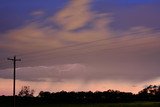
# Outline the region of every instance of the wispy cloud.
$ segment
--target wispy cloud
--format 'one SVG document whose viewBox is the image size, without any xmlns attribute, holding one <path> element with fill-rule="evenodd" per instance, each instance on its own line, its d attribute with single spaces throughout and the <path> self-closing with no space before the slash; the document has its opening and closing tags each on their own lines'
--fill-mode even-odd
<svg viewBox="0 0 160 107">
<path fill-rule="evenodd" d="M 32 22 L 16 29 L 11 30 L 5 33 L 1 34 L 4 38 L 1 39 L 1 47 L 5 49 L 11 50 L 15 50 L 15 48 L 18 52 L 23 51 L 27 52 L 28 51 L 38 50 L 49 49 L 60 47 L 74 43 L 82 43 L 96 40 L 104 38 L 116 37 L 118 35 L 122 35 L 121 38 L 115 39 L 109 40 L 105 42 L 108 43 L 106 47 L 112 47 L 112 41 L 115 41 L 119 43 L 118 45 L 121 46 L 139 43 L 147 42 L 151 41 L 152 42 L 159 41 L 159 37 L 158 39 L 157 36 L 159 33 L 149 28 L 143 27 L 136 27 L 132 28 L 125 32 L 114 32 L 110 27 L 110 23 L 114 20 L 112 20 L 110 15 L 105 13 L 104 14 L 100 14 L 93 11 L 90 8 L 91 1 L 89 0 L 80 0 L 82 1 L 76 0 L 71 0 L 66 7 L 65 7 L 56 14 L 53 16 L 51 16 L 44 21 L 45 23 L 36 22 Z M 128 41 L 129 38 L 133 40 L 124 42 L 126 38 Z M 135 39 L 138 36 L 143 38 Z M 148 38 L 154 36 L 156 38 Z M 57 26 L 58 27 L 53 27 L 53 26 Z M 148 45 L 145 46 L 148 48 Z M 50 25 L 47 23 L 51 23 Z M 37 12 L 40 13 L 42 12 Z"/>
<path fill-rule="evenodd" d="M 39 49 L 50 48 L 59 47 L 65 45 L 66 42 L 76 43 L 80 42 L 84 42 L 94 40 L 101 38 L 106 37 L 111 34 L 107 27 L 110 21 L 105 15 L 97 14 L 93 13 L 89 8 L 89 1 L 91 0 L 85 0 L 77 1 L 74 0 L 69 3 L 69 5 L 55 15 L 50 17 L 44 21 L 47 23 L 33 22 L 32 22 L 21 27 L 16 29 L 11 30 L 3 34 L 0 35 L 4 37 L 6 37 L 1 41 L 6 41 L 7 43 L 8 44 L 3 44 L 4 48 L 11 49 L 16 49 L 20 51 L 23 50 L 35 50 Z M 57 24 L 59 29 L 55 29 L 51 26 L 47 26 L 46 24 L 51 22 L 51 18 L 52 19 L 52 23 L 53 25 Z M 81 31 L 73 31 L 79 29 Z"/>
<path fill-rule="evenodd" d="M 94 16 L 92 16 L 92 13 L 91 13 L 88 5 L 90 4 L 91 0 L 71 0 L 69 4 L 63 9 L 54 16 L 51 19 L 59 25 L 65 30 L 74 30 L 85 26 Z"/>
<path fill-rule="evenodd" d="M 46 13 L 45 12 L 41 10 L 36 10 L 38 11 L 33 11 L 31 14 L 31 15 L 37 17 L 42 16 Z"/>
</svg>

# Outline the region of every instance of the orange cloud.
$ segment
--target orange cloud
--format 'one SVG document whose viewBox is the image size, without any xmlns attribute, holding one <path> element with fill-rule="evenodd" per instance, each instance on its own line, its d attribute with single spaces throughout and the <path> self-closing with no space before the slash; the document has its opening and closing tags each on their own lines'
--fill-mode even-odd
<svg viewBox="0 0 160 107">
<path fill-rule="evenodd" d="M 54 34 L 54 29 L 52 29 L 48 27 L 43 28 L 38 24 L 32 23 L 17 29 L 12 30 L 5 34 L 3 34 L 4 36 L 4 41 L 7 41 L 7 44 L 4 44 L 4 48 L 6 47 L 8 49 L 13 50 L 13 49 L 17 51 L 17 52 L 24 51 L 24 52 L 36 50 L 43 49 L 47 49 L 59 47 L 64 45 L 63 44 L 60 40 L 58 40 Z"/>
<path fill-rule="evenodd" d="M 92 14 L 89 9 L 89 6 L 88 6 L 90 2 L 90 0 L 71 0 L 71 2 L 63 9 L 54 16 L 53 15 L 52 20 L 62 27 L 63 28 L 65 29 L 63 30 L 74 30 L 80 28 L 84 26 L 91 20 L 92 20 Z"/>
</svg>

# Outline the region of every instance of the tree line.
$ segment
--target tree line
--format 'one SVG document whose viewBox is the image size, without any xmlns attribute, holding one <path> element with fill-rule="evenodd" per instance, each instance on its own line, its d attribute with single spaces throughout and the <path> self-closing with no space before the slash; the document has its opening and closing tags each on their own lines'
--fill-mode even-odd
<svg viewBox="0 0 160 107">
<path fill-rule="evenodd" d="M 100 91 L 92 92 L 91 91 L 85 92 L 73 92 L 75 91 L 69 92 L 64 91 L 56 92 L 42 91 L 37 95 L 39 96 L 34 96 L 34 92 L 36 91 L 30 89 L 30 87 L 26 86 L 22 87 L 21 91 L 19 93 L 17 97 L 16 95 L 16 103 L 20 105 L 23 104 L 44 104 L 63 103 L 124 103 L 140 101 L 160 101 L 160 86 L 152 85 L 150 85 L 140 91 L 138 94 L 134 94 L 130 92 L 122 92 L 115 90 L 109 90 L 101 92 Z M 1 96 L 0 99 L 0 103 L 2 103 L 12 101 L 12 96 Z"/>
</svg>

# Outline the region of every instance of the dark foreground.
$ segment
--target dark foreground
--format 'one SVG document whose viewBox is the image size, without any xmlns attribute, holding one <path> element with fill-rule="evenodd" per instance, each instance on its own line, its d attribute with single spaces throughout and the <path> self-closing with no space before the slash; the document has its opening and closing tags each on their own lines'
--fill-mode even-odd
<svg viewBox="0 0 160 107">
<path fill-rule="evenodd" d="M 102 104 L 48 104 L 42 105 L 44 104 L 38 105 L 20 105 L 22 106 L 18 105 L 20 106 L 17 105 L 16 107 L 160 107 L 160 102 L 137 102 L 135 103 L 110 103 L 106 104 L 108 103 L 104 104 L 106 103 Z M 3 105 L 0 106 L 3 107 L 12 107 L 12 105 L 7 105 L 9 106 Z"/>
<path fill-rule="evenodd" d="M 46 91 L 47 92 L 41 91 L 38 96 L 34 97 L 31 91 L 31 95 L 28 87 L 22 90 L 18 96 L 14 97 L 16 98 L 16 107 L 160 107 L 160 86 L 151 85 L 141 90 L 138 94 L 134 94 L 129 92 L 123 92 L 111 90 L 100 92 L 99 91 L 93 92 L 90 91 L 86 92 L 68 92 L 64 91 L 58 92 L 51 92 L 53 93 Z M 13 96 L 0 96 L 0 107 L 13 107 Z"/>
</svg>

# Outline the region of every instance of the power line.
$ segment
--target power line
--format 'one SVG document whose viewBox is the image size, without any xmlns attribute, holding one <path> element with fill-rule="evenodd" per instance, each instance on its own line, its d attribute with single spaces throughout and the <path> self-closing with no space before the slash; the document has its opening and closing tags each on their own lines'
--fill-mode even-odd
<svg viewBox="0 0 160 107">
<path fill-rule="evenodd" d="M 50 53 L 52 52 L 55 53 L 59 50 L 59 51 L 62 50 L 62 51 L 67 49 L 79 47 L 81 48 L 81 46 L 92 45 L 90 44 L 97 43 L 103 41 L 117 39 L 130 34 L 134 34 L 136 37 L 137 35 L 136 34 L 143 33 L 144 32 L 145 34 L 145 31 L 141 32 L 137 32 L 135 33 L 135 32 L 122 35 L 115 36 L 101 39 L 91 41 L 87 42 L 85 42 L 77 44 L 70 45 L 62 47 L 54 48 L 52 50 L 50 49 L 45 49 L 37 51 L 34 51 L 22 54 L 17 54 L 19 55 L 15 54 L 18 56 L 23 57 L 27 56 L 25 57 L 29 56 L 27 57 L 32 57 L 33 55 L 33 58 L 35 54 L 36 57 L 39 55 Z M 71 49 L 74 50 L 79 50 L 77 49 Z M 142 37 L 144 36 L 140 36 L 140 38 Z M 132 39 L 134 39 L 133 37 Z"/>
<path fill-rule="evenodd" d="M 129 38 L 124 40 L 123 39 L 121 40 L 121 36 L 116 37 L 118 36 L 116 36 L 108 38 L 96 40 L 83 43 L 79 44 L 76 44 L 68 46 L 57 48 L 52 50 L 48 50 L 48 52 L 44 51 L 41 50 L 41 53 L 39 53 L 35 51 L 34 52 L 33 54 L 29 53 L 31 54 L 26 54 L 28 53 L 24 54 L 26 55 L 22 54 L 21 55 L 22 58 L 26 58 L 27 60 L 32 57 L 32 60 L 34 56 L 35 57 L 37 58 L 43 56 L 41 55 L 48 56 L 46 55 L 51 55 L 55 57 L 57 56 L 56 53 L 56 51 L 59 56 L 61 54 L 57 52 L 58 50 L 61 51 L 73 52 L 73 49 L 75 53 L 75 49 L 77 51 L 81 49 L 85 49 L 86 48 L 87 50 L 91 50 L 89 49 L 101 46 L 103 46 L 106 44 L 99 44 L 97 45 L 97 43 L 100 43 L 107 40 L 111 40 L 112 42 L 109 43 L 114 43 L 113 47 L 114 46 L 115 46 L 119 43 L 125 42 L 132 41 L 139 39 L 146 39 L 155 38 L 159 38 L 159 36 L 157 35 L 155 36 L 151 36 L 153 37 L 147 36 L 148 37 L 142 36 L 137 36 L 133 38 Z M 96 45 L 91 47 L 90 47 L 91 45 Z M 116 40 L 120 40 L 120 41 L 116 41 Z M 92 44 L 95 43 L 96 43 L 96 44 Z M 135 32 L 134 34 L 136 34 Z M 56 54 L 53 54 L 54 53 Z"/>
<path fill-rule="evenodd" d="M 50 55 L 48 54 L 55 55 L 57 52 L 59 54 L 57 50 L 50 50 L 50 51 L 38 53 L 33 54 L 29 55 L 31 54 L 27 55 L 26 53 L 26 56 L 19 56 L 21 57 L 28 58 L 26 59 L 33 57 L 39 57 L 37 56 L 41 57 L 43 55 Z M 70 52 L 74 50 L 78 50 L 83 49 L 88 47 L 91 48 L 100 46 L 104 46 L 104 44 L 98 44 L 98 45 L 90 47 L 89 46 L 89 45 L 88 45 L 84 47 L 84 45 L 81 45 L 77 47 L 78 46 L 74 47 L 70 48 L 71 47 L 60 49 L 58 50 L 60 51 L 64 53 L 66 53 L 63 51 L 70 51 Z M 138 39 L 153 38 L 155 37 L 138 37 L 136 38 L 129 38 L 120 42 L 118 41 L 119 42 L 115 41 L 109 42 L 111 43 L 115 43 L 113 44 L 117 43 L 117 44 L 125 41 L 129 41 Z M 110 40 L 115 40 L 113 38 Z M 89 44 L 91 45 L 93 44 Z"/>
<path fill-rule="evenodd" d="M 55 48 L 51 49 L 53 50 L 49 49 L 44 49 L 39 51 L 35 51 L 22 54 L 18 54 L 17 56 L 26 56 L 30 54 L 33 55 L 34 54 L 38 54 L 44 52 L 52 51 L 56 51 L 68 48 L 72 48 L 85 45 L 91 44 L 103 41 L 110 40 L 117 38 L 121 38 L 122 36 L 126 36 L 124 35 L 118 35 L 120 36 L 116 36 L 105 38 L 100 39 L 87 42 L 80 43 L 66 46 Z M 132 34 L 138 34 L 138 32 L 136 33 L 129 33 Z M 127 35 L 129 35 L 128 33 Z"/>
<path fill-rule="evenodd" d="M 131 38 L 123 40 L 120 42 L 114 41 L 109 43 L 114 43 L 114 44 L 110 46 L 115 46 L 119 43 L 121 43 L 125 41 L 130 41 L 140 39 L 148 39 L 146 38 L 150 39 L 155 37 L 139 37 L 135 38 Z M 56 55 L 56 52 L 56 51 L 51 52 L 53 51 L 46 53 L 39 53 L 39 56 L 37 55 L 34 57 L 40 57 L 49 55 L 53 55 L 51 56 Z M 75 50 L 85 49 L 87 47 L 81 47 L 79 48 L 74 48 L 69 50 L 69 51 L 66 49 L 64 49 L 68 51 L 66 52 L 74 52 L 72 51 Z M 104 44 L 100 44 L 95 46 L 89 47 L 89 49 L 101 46 L 104 46 Z M 57 52 L 58 56 L 60 53 Z M 61 53 L 64 54 L 65 52 Z M 30 58 L 32 56 L 31 54 Z M 26 58 L 28 59 L 27 56 Z M 158 36 L 157 38 L 159 38 Z M 54 52 L 55 54 L 53 54 Z M 22 55 L 21 57 L 23 57 Z M 87 49 L 88 51 L 88 48 Z M 62 49 L 62 51 L 63 51 L 63 50 Z M 33 54 L 33 56 L 34 56 L 34 55 Z M 25 57 L 24 56 L 24 58 L 25 58 Z"/>
<path fill-rule="evenodd" d="M 73 54 L 68 54 L 64 55 L 62 54 L 61 56 L 62 58 L 67 57 L 71 57 L 75 56 L 79 55 L 77 56 L 85 55 L 89 53 L 89 54 L 95 52 L 106 51 L 110 51 L 114 49 L 118 49 L 130 47 L 130 48 L 136 46 L 142 46 L 148 44 L 155 44 L 155 42 L 151 41 L 153 42 L 147 42 L 143 43 L 133 44 L 124 46 L 120 46 L 116 47 L 118 46 L 115 47 L 104 49 L 97 50 L 84 52 L 79 53 L 75 54 L 77 53 Z M 36 59 L 37 62 L 38 59 L 43 60 L 41 59 L 45 60 L 47 59 L 48 60 L 53 60 L 51 58 L 47 57 L 40 57 Z M 59 58 L 60 57 L 55 56 L 51 57 L 55 59 Z M 34 61 L 34 59 L 30 60 L 27 61 Z"/>
</svg>

